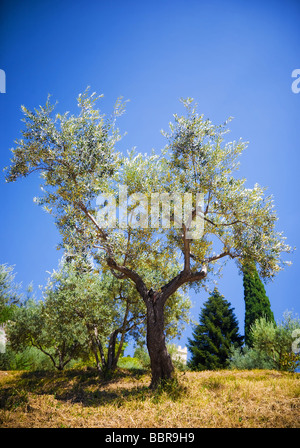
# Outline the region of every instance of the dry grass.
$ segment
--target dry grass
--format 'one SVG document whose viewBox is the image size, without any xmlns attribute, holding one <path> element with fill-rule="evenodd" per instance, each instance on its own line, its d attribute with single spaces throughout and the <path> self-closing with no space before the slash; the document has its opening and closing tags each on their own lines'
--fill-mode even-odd
<svg viewBox="0 0 300 448">
<path fill-rule="evenodd" d="M 84 371 L 70 370 L 63 373 L 51 372 L 0 372 L 0 427 L 41 427 L 46 428 L 51 427 L 90 428 L 94 427 L 111 428 L 205 428 L 254 427 L 288 428 L 300 426 L 300 374 L 264 370 L 238 371 L 187 372 L 183 374 L 179 373 L 180 391 L 171 386 L 167 391 L 150 392 L 148 386 L 151 378 L 146 374 L 138 374 L 122 371 L 110 382 L 101 381 L 94 371 Z"/>
</svg>

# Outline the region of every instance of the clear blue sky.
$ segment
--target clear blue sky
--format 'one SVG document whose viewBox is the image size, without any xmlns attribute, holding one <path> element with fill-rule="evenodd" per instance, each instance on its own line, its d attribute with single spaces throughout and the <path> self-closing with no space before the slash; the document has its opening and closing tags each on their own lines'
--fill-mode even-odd
<svg viewBox="0 0 300 448">
<path fill-rule="evenodd" d="M 6 94 L 0 94 L 0 160 L 1 168 L 9 164 L 10 150 L 22 127 L 20 105 L 32 108 L 45 103 L 48 92 L 59 102 L 58 110 L 76 112 L 75 97 L 90 84 L 92 91 L 105 94 L 102 104 L 103 112 L 110 113 L 117 97 L 122 96 L 129 101 L 126 114 L 120 119 L 119 126 L 127 134 L 118 148 L 125 151 L 135 145 L 140 152 L 147 152 L 154 148 L 159 151 L 166 143 L 160 133 L 161 128 L 167 129 L 173 113 L 182 111 L 179 97 L 193 97 L 199 105 L 199 111 L 216 123 L 222 123 L 229 115 L 235 118 L 230 125 L 232 139 L 243 138 L 251 143 L 241 160 L 240 175 L 247 177 L 250 188 L 255 182 L 268 187 L 268 193 L 273 194 L 279 218 L 277 230 L 283 230 L 290 245 L 300 248 L 299 227 L 299 187 L 300 95 L 292 92 L 292 71 L 300 67 L 300 2 L 291 0 L 279 1 L 204 1 L 200 0 L 122 1 L 26 1 L 3 0 L 0 6 L 0 68 L 6 72 Z M 0 179 L 1 203 L 0 262 L 15 266 L 16 280 L 27 286 L 32 280 L 36 288 L 46 282 L 47 272 L 56 267 L 61 254 L 55 249 L 60 240 L 52 218 L 32 202 L 33 197 L 39 194 L 39 178 L 33 177 L 11 184 L 5 184 L 3 173 Z M 299 313 L 299 283 L 300 261 L 299 250 L 289 257 L 293 263 L 266 288 L 276 320 L 280 319 L 287 308 Z M 242 280 L 234 265 L 227 267 L 219 283 L 219 290 L 234 307 L 242 333 L 244 324 L 244 309 Z M 207 293 L 191 296 L 194 303 L 193 314 L 196 320 Z M 184 346 L 192 331 L 188 328 L 180 343 Z"/>
</svg>

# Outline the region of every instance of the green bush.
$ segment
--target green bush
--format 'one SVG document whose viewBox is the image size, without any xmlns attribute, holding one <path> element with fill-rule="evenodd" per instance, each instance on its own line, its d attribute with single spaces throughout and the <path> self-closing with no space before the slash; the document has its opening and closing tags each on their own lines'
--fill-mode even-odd
<svg viewBox="0 0 300 448">
<path fill-rule="evenodd" d="M 276 369 L 276 365 L 270 356 L 263 352 L 246 346 L 241 349 L 232 347 L 231 351 L 229 364 L 229 368 L 234 369 L 248 370 L 255 369 Z"/>
<path fill-rule="evenodd" d="M 34 347 L 27 347 L 23 350 L 18 352 L 13 350 L 8 343 L 6 347 L 5 353 L 0 353 L 0 370 L 53 370 L 53 366 L 51 362 L 47 356 Z"/>
<path fill-rule="evenodd" d="M 127 369 L 143 369 L 143 365 L 138 358 L 127 356 L 128 357 L 123 357 L 119 359 L 118 363 L 118 367 L 124 368 Z"/>
<path fill-rule="evenodd" d="M 177 348 L 175 344 L 167 344 L 168 353 L 170 354 L 174 367 L 180 371 L 184 371 L 189 370 L 189 368 L 182 360 L 177 357 Z M 150 358 L 146 348 L 143 346 L 139 346 L 135 349 L 134 356 L 134 357 L 138 359 L 143 366 L 143 367 L 147 369 L 150 368 Z"/>
<path fill-rule="evenodd" d="M 147 368 L 146 369 L 150 368 L 150 358 L 146 348 L 145 347 L 145 346 L 140 345 L 138 346 L 137 346 L 134 352 L 134 357 L 142 364 L 143 368 Z"/>
<path fill-rule="evenodd" d="M 300 354 L 294 353 L 292 349 L 293 339 L 293 331 L 300 328 L 300 321 L 298 317 L 293 317 L 291 312 L 285 312 L 282 321 L 276 325 L 274 322 L 269 321 L 265 318 L 260 318 L 255 321 L 251 328 L 251 338 L 253 345 L 250 349 L 247 345 L 242 349 L 231 349 L 230 362 L 230 368 L 245 369 L 272 369 L 288 371 L 294 371 L 300 365 Z"/>
</svg>

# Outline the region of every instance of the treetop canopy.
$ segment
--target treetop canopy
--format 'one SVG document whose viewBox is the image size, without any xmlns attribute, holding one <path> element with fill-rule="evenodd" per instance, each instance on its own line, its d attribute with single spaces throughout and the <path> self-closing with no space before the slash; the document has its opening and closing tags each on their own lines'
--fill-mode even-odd
<svg viewBox="0 0 300 448">
<path fill-rule="evenodd" d="M 131 152 L 125 156 L 117 152 L 115 146 L 120 137 L 115 118 L 124 112 L 124 103 L 118 99 L 112 118 L 108 118 L 94 107 L 98 97 L 86 91 L 78 97 L 79 115 L 54 114 L 54 107 L 48 99 L 45 106 L 31 111 L 23 107 L 25 128 L 22 132 L 23 138 L 17 140 L 10 166 L 5 179 L 10 182 L 38 170 L 41 172 L 43 196 L 36 201 L 54 215 L 61 234 L 63 246 L 88 248 L 102 265 L 108 266 L 119 277 L 126 276 L 134 281 L 138 278 L 131 273 L 138 272 L 142 265 L 163 270 L 172 256 L 181 261 L 185 276 L 181 278 L 181 284 L 202 280 L 208 272 L 213 271 L 219 260 L 234 259 L 242 263 L 249 258 L 255 262 L 262 277 L 271 279 L 284 265 L 282 254 L 292 251 L 282 234 L 275 229 L 277 220 L 272 197 L 265 195 L 265 189 L 256 184 L 252 189 L 244 187 L 246 180 L 235 177 L 240 155 L 247 145 L 243 140 L 227 142 L 225 138 L 230 120 L 221 125 L 215 125 L 197 112 L 197 107 L 191 98 L 183 101 L 186 113 L 180 116 L 175 114 L 169 132 L 164 133 L 168 142 L 160 154 L 138 154 Z M 194 199 L 189 224 L 191 228 L 198 213 L 205 224 L 200 239 L 187 239 L 188 226 L 186 220 L 179 229 L 174 225 L 164 229 L 131 227 L 109 229 L 101 227 L 97 221 L 96 198 L 101 194 L 115 195 L 117 205 L 120 198 L 115 187 L 121 184 L 127 186 L 129 195 L 137 193 L 200 193 L 203 197 L 203 206 L 198 209 Z M 169 216 L 174 217 L 174 203 Z M 170 273 L 166 271 L 165 282 Z"/>
</svg>

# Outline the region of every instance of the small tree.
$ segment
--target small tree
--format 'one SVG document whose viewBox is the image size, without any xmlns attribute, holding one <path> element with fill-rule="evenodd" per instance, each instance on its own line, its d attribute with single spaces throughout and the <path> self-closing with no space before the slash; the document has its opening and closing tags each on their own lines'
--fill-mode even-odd
<svg viewBox="0 0 300 448">
<path fill-rule="evenodd" d="M 76 260 L 77 265 L 69 262 L 63 262 L 59 270 L 52 273 L 44 292 L 44 311 L 43 316 L 46 324 L 64 330 L 68 331 L 69 337 L 76 341 L 81 348 L 81 355 L 88 355 L 91 350 L 94 354 L 98 370 L 101 370 L 101 360 L 102 362 L 102 367 L 106 368 L 106 362 L 103 349 L 109 336 L 112 332 L 114 327 L 114 321 L 118 324 L 121 318 L 120 311 L 118 306 L 113 307 L 112 303 L 109 299 L 109 289 L 110 285 L 107 279 L 94 274 L 86 263 Z"/>
<path fill-rule="evenodd" d="M 212 294 L 204 304 L 199 317 L 199 324 L 195 329 L 193 333 L 193 339 L 189 339 L 188 348 L 191 353 L 191 359 L 188 364 L 192 369 L 199 370 L 211 370 L 225 368 L 228 364 L 228 360 L 232 344 L 238 347 L 242 345 L 243 338 L 238 333 L 238 323 L 229 302 L 225 300 L 223 296 L 219 294 L 218 290 L 215 288 Z"/>
<path fill-rule="evenodd" d="M 8 328 L 8 340 L 13 350 L 18 351 L 23 351 L 29 346 L 35 347 L 48 356 L 56 369 L 61 370 L 73 359 L 79 356 L 82 352 L 82 341 L 80 341 L 80 330 L 75 334 L 71 322 L 67 320 L 67 316 L 58 316 L 57 309 L 49 310 L 42 301 L 38 302 L 30 298 L 25 304 L 15 310 L 13 318 L 9 323 Z"/>
<path fill-rule="evenodd" d="M 99 272 L 77 255 L 67 255 L 68 262 L 64 263 L 59 271 L 53 273 L 45 293 L 45 303 L 51 315 L 51 309 L 59 308 L 59 315 L 73 323 L 74 328 L 85 325 L 89 344 L 94 354 L 98 370 L 112 373 L 116 368 L 126 340 L 131 337 L 137 340 L 145 336 L 144 323 L 146 316 L 146 309 L 142 300 L 133 285 L 127 279 L 121 280 L 115 278 L 110 271 Z M 189 312 L 191 303 L 187 295 L 178 291 L 173 296 L 166 306 L 165 315 L 165 331 L 168 338 L 179 337 L 185 323 L 189 323 Z M 169 263 L 165 266 L 165 270 L 176 270 L 176 263 Z M 148 276 L 161 275 L 152 271 L 147 273 Z"/>
<path fill-rule="evenodd" d="M 273 312 L 271 311 L 271 307 L 269 299 L 266 294 L 264 286 L 260 278 L 254 263 L 245 263 L 243 267 L 243 283 L 244 289 L 245 311 L 245 342 L 250 348 L 253 344 L 251 327 L 257 319 L 263 317 L 270 322 L 275 323 Z"/>
<path fill-rule="evenodd" d="M 251 338 L 254 344 L 251 348 L 246 346 L 241 349 L 235 348 L 232 349 L 230 359 L 230 367 L 241 369 L 273 369 L 290 371 L 294 371 L 300 364 L 300 353 L 293 350 L 293 346 L 294 338 L 298 336 L 300 332 L 300 319 L 293 316 L 291 312 L 285 312 L 282 321 L 276 324 L 263 317 L 257 319 L 251 328 Z"/>
<path fill-rule="evenodd" d="M 10 327 L 10 339 L 14 348 L 20 350 L 29 345 L 36 347 L 48 356 L 55 367 L 61 370 L 76 356 L 84 358 L 93 352 L 98 370 L 107 373 L 112 373 L 116 367 L 120 356 L 124 348 L 124 343 L 130 335 L 137 339 L 144 333 L 143 324 L 146 314 L 144 305 L 136 291 L 128 280 L 121 281 L 116 279 L 109 271 L 100 275 L 93 270 L 92 266 L 81 257 L 67 255 L 63 261 L 58 271 L 53 272 L 43 293 L 43 301 L 38 303 L 33 300 L 27 301 L 21 308 L 16 311 L 13 323 Z M 168 336 L 173 337 L 179 334 L 184 322 L 188 319 L 188 313 L 190 306 L 190 301 L 184 294 L 177 292 L 169 303 L 166 312 L 166 332 Z"/>
<path fill-rule="evenodd" d="M 277 325 L 273 322 L 268 321 L 266 318 L 257 319 L 251 328 L 251 334 L 253 342 L 253 348 L 269 356 L 273 361 L 276 369 L 281 370 L 294 371 L 300 363 L 300 354 L 294 353 L 292 349 L 293 339 L 293 331 L 299 329 L 300 329 L 300 322 L 299 318 L 293 318 L 291 312 L 286 312 L 283 317 L 283 320 Z"/>
</svg>

